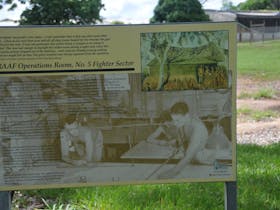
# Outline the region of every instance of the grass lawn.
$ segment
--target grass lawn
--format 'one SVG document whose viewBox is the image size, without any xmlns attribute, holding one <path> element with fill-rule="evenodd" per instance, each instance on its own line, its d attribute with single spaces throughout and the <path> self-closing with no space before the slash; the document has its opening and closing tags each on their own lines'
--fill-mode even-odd
<svg viewBox="0 0 280 210">
<path fill-rule="evenodd" d="M 203 210 L 208 209 L 224 209 L 224 187 L 223 183 L 186 183 L 184 184 L 170 184 L 148 185 L 110 186 L 86 188 L 73 188 L 65 189 L 25 191 L 22 193 L 43 198 L 49 206 L 48 209 L 105 209 L 148 209 L 152 210 L 159 209 L 199 209 Z M 237 149 L 238 157 L 238 209 L 250 210 L 261 209 L 280 209 L 280 158 L 279 154 L 280 148 L 280 144 L 266 146 L 244 145 L 238 145 Z M 18 200 L 18 203 L 27 202 Z"/>
<path fill-rule="evenodd" d="M 280 41 L 279 40 L 275 41 L 269 41 L 253 43 L 252 44 L 248 43 L 238 43 L 237 62 L 237 69 L 239 75 L 247 75 L 252 76 L 263 79 L 280 79 Z"/>
</svg>

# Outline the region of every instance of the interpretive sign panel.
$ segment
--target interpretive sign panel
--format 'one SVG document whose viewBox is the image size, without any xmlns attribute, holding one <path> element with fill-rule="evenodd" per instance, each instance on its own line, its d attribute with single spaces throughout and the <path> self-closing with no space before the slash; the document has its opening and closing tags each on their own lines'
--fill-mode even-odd
<svg viewBox="0 0 280 210">
<path fill-rule="evenodd" d="M 144 25 L 70 27 L 8 27 L 0 28 L 0 91 L 1 96 L 0 111 L 0 190 L 80 186 L 103 184 L 147 183 L 180 182 L 231 181 L 236 180 L 236 121 L 235 117 L 236 59 L 236 24 L 232 22 L 222 23 Z"/>
</svg>

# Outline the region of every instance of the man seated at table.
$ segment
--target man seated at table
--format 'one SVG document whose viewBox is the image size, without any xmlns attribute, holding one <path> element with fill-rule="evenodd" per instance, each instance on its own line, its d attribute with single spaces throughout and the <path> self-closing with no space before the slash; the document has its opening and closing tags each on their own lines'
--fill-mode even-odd
<svg viewBox="0 0 280 210">
<path fill-rule="evenodd" d="M 85 165 L 92 162 L 96 162 L 101 161 L 102 157 L 103 145 L 103 137 L 101 131 L 95 128 L 91 128 L 87 125 L 83 125 L 77 121 L 76 115 L 68 115 L 65 120 L 65 124 L 63 129 L 60 133 L 60 137 L 61 149 L 62 160 L 68 163 L 75 165 Z"/>
</svg>

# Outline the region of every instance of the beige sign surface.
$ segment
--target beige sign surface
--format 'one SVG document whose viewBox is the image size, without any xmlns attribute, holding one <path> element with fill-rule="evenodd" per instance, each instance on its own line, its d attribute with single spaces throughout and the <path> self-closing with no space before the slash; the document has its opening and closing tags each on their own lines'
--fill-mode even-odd
<svg viewBox="0 0 280 210">
<path fill-rule="evenodd" d="M 235 115 L 236 61 L 236 24 L 232 22 L 221 23 L 141 25 L 78 27 L 48 27 L 0 28 L 0 90 L 1 97 L 0 110 L 0 190 L 23 189 L 137 183 L 194 182 L 217 181 L 236 181 L 236 119 Z"/>
</svg>

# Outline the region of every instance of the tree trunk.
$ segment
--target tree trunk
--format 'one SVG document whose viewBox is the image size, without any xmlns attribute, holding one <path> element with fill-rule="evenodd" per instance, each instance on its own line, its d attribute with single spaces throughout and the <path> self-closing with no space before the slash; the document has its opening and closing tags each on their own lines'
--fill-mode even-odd
<svg viewBox="0 0 280 210">
<path fill-rule="evenodd" d="M 170 46 L 167 46 L 166 49 L 165 49 L 161 60 L 159 60 L 160 67 L 159 72 L 159 78 L 157 88 L 157 90 L 161 90 L 162 85 L 164 81 L 164 66 L 167 60 L 167 55 L 170 48 Z"/>
<path fill-rule="evenodd" d="M 164 63 L 166 62 L 162 61 L 160 64 L 159 75 L 158 81 L 157 90 L 160 90 L 162 86 L 164 79 Z"/>
<path fill-rule="evenodd" d="M 168 83 L 170 76 L 170 64 L 171 63 L 167 62 L 167 76 L 163 83 L 162 84 L 160 88 L 160 90 L 163 90 L 165 85 Z"/>
</svg>

